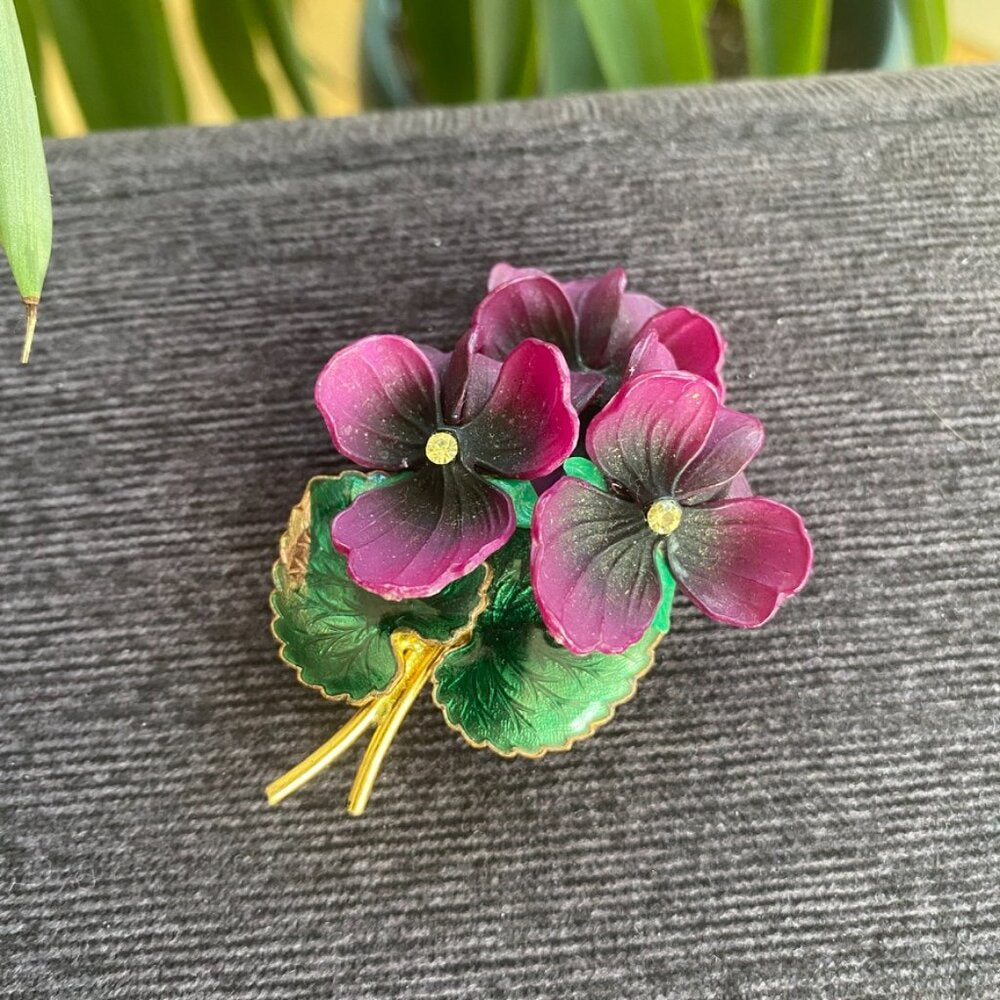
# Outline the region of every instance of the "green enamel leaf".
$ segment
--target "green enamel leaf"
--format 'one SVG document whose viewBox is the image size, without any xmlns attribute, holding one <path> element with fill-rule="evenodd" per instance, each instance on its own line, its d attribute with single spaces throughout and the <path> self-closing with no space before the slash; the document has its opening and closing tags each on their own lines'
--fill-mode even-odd
<svg viewBox="0 0 1000 1000">
<path fill-rule="evenodd" d="M 537 493 L 529 481 L 505 479 L 494 477 L 487 477 L 492 484 L 503 491 L 511 498 L 514 508 L 517 526 L 521 528 L 530 527 L 533 511 L 538 499 Z"/>
<path fill-rule="evenodd" d="M 476 746 L 488 746 L 503 756 L 539 756 L 547 751 L 565 749 L 610 719 L 616 706 L 631 697 L 637 680 L 649 667 L 661 633 L 651 628 L 639 643 L 620 655 L 589 654 L 579 657 L 558 644 L 543 625 L 531 590 L 529 563 L 530 536 L 520 529 L 508 544 L 490 560 L 494 575 L 488 593 L 489 603 L 476 622 L 471 641 L 447 655 L 434 673 L 434 698 L 450 724 Z"/>
<path fill-rule="evenodd" d="M 583 480 L 597 487 L 603 491 L 607 491 L 607 484 L 603 476 L 596 466 L 586 458 L 580 457 L 571 457 L 564 462 L 563 468 L 566 475 Z"/>
<path fill-rule="evenodd" d="M 655 551 L 655 562 L 660 579 L 662 590 L 662 597 L 652 624 L 653 628 L 665 634 L 669 632 L 670 626 L 672 605 L 675 593 L 676 583 L 667 563 L 666 557 L 659 546 Z"/>
<path fill-rule="evenodd" d="M 327 696 L 359 703 L 390 687 L 398 667 L 389 638 L 396 629 L 412 629 L 427 640 L 445 642 L 466 627 L 479 608 L 487 569 L 481 567 L 429 599 L 391 602 L 360 588 L 347 576 L 346 559 L 334 549 L 330 535 L 330 521 L 360 493 L 389 481 L 389 477 L 348 472 L 338 476 L 312 479 L 300 504 L 294 508 L 274 567 L 271 606 L 274 614 L 273 633 L 279 642 L 281 658 L 299 671 L 302 682 L 320 688 Z"/>
</svg>

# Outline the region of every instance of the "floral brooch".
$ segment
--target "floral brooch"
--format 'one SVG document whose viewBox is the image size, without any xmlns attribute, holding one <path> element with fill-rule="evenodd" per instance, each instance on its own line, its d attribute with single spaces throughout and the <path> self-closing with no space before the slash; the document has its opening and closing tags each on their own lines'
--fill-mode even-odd
<svg viewBox="0 0 1000 1000">
<path fill-rule="evenodd" d="M 327 743 L 266 789 L 273 805 L 303 785 L 374 728 L 348 798 L 349 813 L 364 812 L 390 741 L 426 682 L 447 723 L 471 744 L 511 758 L 564 750 L 596 731 L 633 692 L 668 628 L 676 588 L 713 620 L 746 629 L 762 625 L 808 580 L 813 550 L 801 517 L 787 505 L 753 494 L 745 471 L 765 441 L 761 421 L 724 405 L 724 340 L 713 321 L 687 307 L 666 307 L 628 289 L 621 268 L 598 278 L 561 283 L 542 271 L 497 264 L 468 330 L 449 355 L 392 334 L 365 337 L 334 355 L 317 378 L 315 397 L 336 449 L 359 469 L 312 479 L 292 512 L 273 572 L 272 627 L 282 657 L 304 684 L 358 709 Z"/>
</svg>

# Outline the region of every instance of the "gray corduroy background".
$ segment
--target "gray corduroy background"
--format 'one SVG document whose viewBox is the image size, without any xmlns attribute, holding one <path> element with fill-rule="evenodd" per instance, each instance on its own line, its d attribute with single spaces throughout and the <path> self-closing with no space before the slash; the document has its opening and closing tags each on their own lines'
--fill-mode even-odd
<svg viewBox="0 0 1000 1000">
<path fill-rule="evenodd" d="M 21 370 L 11 294 L 0 375 L 0 769 L 0 989 L 17 998 L 759 998 L 995 997 L 1000 991 L 1000 712 L 998 562 L 1000 551 L 1000 70 L 971 69 L 680 90 L 479 109 L 105 136 L 49 145 L 58 238 L 33 363 Z M 541 762 L 510 762 L 464 746 L 425 697 L 407 719 L 364 819 L 342 812 L 354 764 L 343 763 L 275 811 L 266 807 L 262 786 L 325 740 L 346 714 L 299 685 L 275 657 L 266 603 L 277 538 L 307 479 L 338 464 L 310 399 L 314 375 L 333 350 L 370 330 L 398 329 L 444 347 L 460 333 L 498 258 L 577 276 L 624 263 L 639 289 L 710 312 L 728 334 L 730 401 L 763 417 L 770 437 L 753 482 L 803 511 L 818 549 L 813 582 L 763 632 L 741 633 L 706 622 L 685 605 L 640 693 L 590 742 Z"/>
</svg>

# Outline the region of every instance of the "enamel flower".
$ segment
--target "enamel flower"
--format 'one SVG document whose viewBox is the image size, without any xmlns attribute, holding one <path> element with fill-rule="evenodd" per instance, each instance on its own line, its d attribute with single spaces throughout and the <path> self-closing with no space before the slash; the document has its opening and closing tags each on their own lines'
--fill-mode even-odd
<svg viewBox="0 0 1000 1000">
<path fill-rule="evenodd" d="M 472 350 L 474 338 L 466 338 L 450 357 L 423 349 L 397 335 L 373 335 L 346 347 L 331 358 L 316 382 L 315 398 L 337 449 L 359 467 L 399 474 L 385 484 L 361 494 L 332 521 L 333 544 L 347 559 L 347 572 L 358 585 L 391 600 L 430 596 L 481 564 L 511 537 L 516 523 L 514 507 L 508 494 L 490 479 L 529 480 L 550 473 L 560 465 L 575 445 L 580 423 L 570 400 L 569 372 L 561 354 L 550 344 L 525 339 L 500 365 L 479 362 Z"/>
<path fill-rule="evenodd" d="M 606 402 L 627 378 L 649 371 L 682 369 L 704 377 L 723 395 L 722 368 L 726 343 L 712 320 L 684 306 L 667 308 L 645 295 L 626 291 L 627 277 L 625 271 L 617 267 L 601 277 L 561 283 L 541 270 L 496 264 L 489 275 L 489 292 L 474 313 L 471 332 L 481 353 L 500 361 L 529 336 L 557 345 L 572 371 L 573 402 L 581 411 L 592 400 Z"/>
<path fill-rule="evenodd" d="M 746 495 L 743 471 L 762 446 L 765 433 L 758 419 L 721 406 L 717 391 L 703 379 L 686 373 L 652 372 L 631 379 L 590 424 L 585 448 L 596 467 L 589 482 L 567 475 L 540 498 L 533 518 L 532 582 L 545 625 L 571 650 L 578 653 L 622 651 L 640 639 L 655 617 L 662 597 L 665 562 L 680 589 L 709 617 L 734 626 L 757 627 L 769 619 L 785 599 L 802 588 L 811 569 L 812 547 L 800 515 L 774 500 Z"/>
</svg>

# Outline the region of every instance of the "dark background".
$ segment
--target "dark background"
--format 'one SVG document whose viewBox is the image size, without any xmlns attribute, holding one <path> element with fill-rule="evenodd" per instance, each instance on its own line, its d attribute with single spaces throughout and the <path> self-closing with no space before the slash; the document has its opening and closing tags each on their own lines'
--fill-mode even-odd
<svg viewBox="0 0 1000 1000">
<path fill-rule="evenodd" d="M 968 69 L 581 98 L 535 104 L 84 138 L 49 145 L 58 237 L 32 365 L 16 367 L 18 329 L 9 320 L 0 379 L 0 955 L 0 988 L 19 998 L 580 997 L 988 997 L 1000 989 L 998 592 L 1000 377 L 1000 71 Z M 342 763 L 275 811 L 266 806 L 262 787 L 327 738 L 347 714 L 301 686 L 276 657 L 266 602 L 278 537 L 308 478 L 338 465 L 311 398 L 314 376 L 332 351 L 368 331 L 394 329 L 444 347 L 460 334 L 498 258 L 574 277 L 625 264 L 637 289 L 711 313 L 728 335 L 730 402 L 765 419 L 770 441 L 755 467 L 755 487 L 802 510 L 817 546 L 813 581 L 764 631 L 746 634 L 708 623 L 681 601 L 655 668 L 609 726 L 567 755 L 514 763 L 465 746 L 425 696 L 404 723 L 366 816 L 352 821 L 342 810 L 354 765 Z"/>
</svg>

